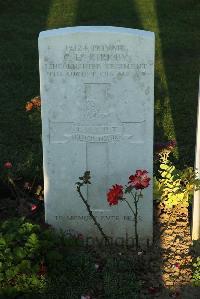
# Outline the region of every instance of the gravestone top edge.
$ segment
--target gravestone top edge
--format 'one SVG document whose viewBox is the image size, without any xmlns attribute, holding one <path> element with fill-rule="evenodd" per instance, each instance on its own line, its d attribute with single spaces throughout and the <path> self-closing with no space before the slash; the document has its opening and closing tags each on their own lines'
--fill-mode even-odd
<svg viewBox="0 0 200 299">
<path fill-rule="evenodd" d="M 76 26 L 74 27 L 68 27 L 43 31 L 39 33 L 39 39 L 44 38 L 52 37 L 56 36 L 60 36 L 72 33 L 98 33 L 96 32 L 103 33 L 122 33 L 130 35 L 139 36 L 149 38 L 154 40 L 155 36 L 154 32 L 128 28 L 123 27 L 109 26 Z"/>
</svg>

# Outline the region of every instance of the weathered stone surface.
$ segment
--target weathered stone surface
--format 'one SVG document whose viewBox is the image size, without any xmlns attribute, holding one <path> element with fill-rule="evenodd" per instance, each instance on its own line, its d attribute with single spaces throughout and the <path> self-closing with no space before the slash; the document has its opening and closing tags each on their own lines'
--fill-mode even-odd
<svg viewBox="0 0 200 299">
<path fill-rule="evenodd" d="M 132 243 L 134 235 L 133 217 L 125 203 L 121 203 L 117 206 L 109 207 L 106 198 L 106 193 L 109 187 L 115 183 L 122 184 L 127 183 L 128 177 L 138 169 L 146 169 L 152 178 L 153 146 L 153 109 L 154 87 L 154 34 L 150 32 L 116 27 L 73 27 L 41 32 L 39 38 L 40 78 L 42 105 L 42 131 L 45 187 L 45 209 L 46 221 L 57 228 L 61 228 L 69 233 L 81 233 L 86 237 L 92 237 L 91 242 L 100 236 L 88 214 L 75 188 L 75 183 L 85 170 L 91 170 L 92 184 L 85 190 L 85 194 L 94 214 L 106 233 L 120 243 Z M 151 239 L 152 235 L 152 185 L 144 193 L 144 197 L 141 201 L 139 209 L 139 234 L 142 240 Z"/>
</svg>

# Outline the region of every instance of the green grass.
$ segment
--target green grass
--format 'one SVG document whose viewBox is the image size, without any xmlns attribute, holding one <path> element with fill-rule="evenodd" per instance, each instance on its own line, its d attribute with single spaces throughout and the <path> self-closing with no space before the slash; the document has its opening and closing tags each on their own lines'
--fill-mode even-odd
<svg viewBox="0 0 200 299">
<path fill-rule="evenodd" d="M 35 122 L 33 118 L 29 118 L 24 108 L 26 101 L 39 94 L 39 83 L 37 37 L 40 31 L 53 28 L 81 25 L 108 25 L 128 27 L 154 31 L 156 35 L 156 62 L 155 85 L 155 141 L 164 141 L 175 137 L 178 143 L 178 150 L 176 154 L 180 164 L 186 164 L 193 165 L 195 141 L 199 67 L 199 34 L 200 2 L 196 0 L 167 1 L 159 0 L 123 0 L 41 0 L 21 0 L 17 1 L 7 0 L 0 0 L 0 36 L 1 40 L 0 55 L 0 83 L 1 87 L 0 132 L 0 163 L 11 160 L 20 172 L 29 177 L 33 177 L 36 172 L 41 175 L 42 159 L 40 137 L 40 121 Z"/>
</svg>

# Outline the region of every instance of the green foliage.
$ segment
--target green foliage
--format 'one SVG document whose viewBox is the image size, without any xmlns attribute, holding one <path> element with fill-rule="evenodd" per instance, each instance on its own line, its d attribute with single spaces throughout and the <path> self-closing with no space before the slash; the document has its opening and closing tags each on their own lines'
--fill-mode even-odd
<svg viewBox="0 0 200 299">
<path fill-rule="evenodd" d="M 159 174 L 158 178 L 154 177 L 154 198 L 159 201 L 161 201 L 165 203 L 167 207 L 171 208 L 176 205 L 188 206 L 191 200 L 194 191 L 200 189 L 200 181 L 197 177 L 196 173 L 192 167 L 189 167 L 182 170 L 177 169 L 173 163 L 169 161 L 169 156 L 165 152 L 164 156 L 160 154 L 160 167 L 158 172 Z"/>
<path fill-rule="evenodd" d="M 200 256 L 196 258 L 194 263 L 193 264 L 193 278 L 192 280 L 194 285 L 200 287 Z"/>
<path fill-rule="evenodd" d="M 3 222 L 0 226 L 0 273 L 1 289 L 0 294 L 3 294 L 5 296 L 13 296 L 17 294 L 19 290 L 22 291 L 28 287 L 29 293 L 34 289 L 39 289 L 43 286 L 43 282 L 38 275 L 39 268 L 40 264 L 41 253 L 39 244 L 39 240 L 41 232 L 39 225 L 29 223 L 25 222 L 23 218 L 19 219 L 14 219 L 7 221 Z"/>
<path fill-rule="evenodd" d="M 194 240 L 192 249 L 194 257 L 193 260 L 193 265 L 192 263 L 193 269 L 192 282 L 194 286 L 200 287 L 200 240 Z"/>
<path fill-rule="evenodd" d="M 134 263 L 129 261 L 123 260 L 119 257 L 115 258 L 111 255 L 100 269 L 96 269 L 95 264 L 100 263 L 89 251 L 82 247 L 80 242 L 75 238 L 66 238 L 64 233 L 56 233 L 51 229 L 42 229 L 39 225 L 28 222 L 23 218 L 18 219 L 11 219 L 0 224 L 0 298 L 14 298 L 18 296 L 22 299 L 41 298 L 48 298 L 50 293 L 52 297 L 61 298 L 64 296 L 71 299 L 76 299 L 91 290 L 95 295 L 103 294 L 104 298 L 115 298 L 119 296 L 122 298 L 137 298 L 138 290 L 138 285 L 135 277 L 134 268 Z M 127 287 L 123 283 L 129 281 L 129 284 L 126 283 Z"/>
<path fill-rule="evenodd" d="M 26 222 L 24 218 L 19 219 L 13 219 L 1 223 L 0 228 L 1 233 L 0 236 L 0 278 L 1 286 L 0 297 L 1 294 L 10 298 L 20 292 L 31 293 L 35 291 L 39 293 L 43 291 L 47 281 L 45 278 L 45 268 L 41 271 L 41 267 L 42 263 L 48 264 L 48 267 L 53 267 L 58 266 L 58 261 L 63 261 L 63 251 L 62 253 L 58 251 L 58 247 L 63 248 L 70 247 L 70 242 L 60 234 L 56 234 L 52 229 L 42 229 L 39 225 Z"/>
</svg>

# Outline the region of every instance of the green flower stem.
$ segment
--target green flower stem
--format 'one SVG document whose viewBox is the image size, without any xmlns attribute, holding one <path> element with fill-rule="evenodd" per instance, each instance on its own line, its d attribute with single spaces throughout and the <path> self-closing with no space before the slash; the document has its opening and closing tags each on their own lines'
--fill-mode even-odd
<svg viewBox="0 0 200 299">
<path fill-rule="evenodd" d="M 12 193 L 15 193 L 15 196 L 17 201 L 17 205 L 21 204 L 20 203 L 20 189 L 19 191 L 17 187 L 16 186 L 16 185 L 11 177 L 8 175 L 8 182 L 11 186 L 11 188 L 10 188 Z"/>
<path fill-rule="evenodd" d="M 109 245 L 109 240 L 105 233 L 104 233 L 102 228 L 98 222 L 97 221 L 90 208 L 90 206 L 87 201 L 84 197 L 81 191 L 81 186 L 83 185 L 79 185 L 77 186 L 77 190 L 79 194 L 79 195 L 84 203 L 86 207 L 89 214 L 93 220 L 95 225 L 96 225 L 101 234 L 104 239 L 107 245 L 108 243 Z"/>
<path fill-rule="evenodd" d="M 135 226 L 134 224 L 135 231 L 136 247 L 137 248 L 139 247 L 139 243 L 138 232 L 137 228 L 138 220 L 138 209 L 137 204 L 139 200 L 139 194 L 138 196 L 136 192 L 134 195 L 131 191 L 131 194 L 133 197 L 134 200 L 135 212 L 129 203 L 126 199 L 124 199 L 127 204 L 132 212 L 134 216 L 134 222 Z"/>
<path fill-rule="evenodd" d="M 11 180 L 9 174 L 7 177 L 8 185 L 10 185 L 12 186 L 9 186 L 10 188 L 11 193 L 13 196 L 14 197 L 17 199 L 17 204 L 18 202 L 18 193 L 16 192 L 14 183 L 12 179 Z"/>
<path fill-rule="evenodd" d="M 29 191 L 29 194 L 31 190 L 32 190 L 35 183 L 36 179 L 37 176 L 34 176 L 34 178 Z"/>
<path fill-rule="evenodd" d="M 134 215 L 135 216 L 136 215 L 135 212 L 129 203 L 126 199 L 123 199 L 127 204 Z"/>
<path fill-rule="evenodd" d="M 135 193 L 134 201 L 135 209 L 135 228 L 136 244 L 136 248 L 140 247 L 139 246 L 138 230 L 137 228 L 138 222 L 138 208 L 137 204 L 139 200 L 139 195 L 137 200 L 137 193 Z"/>
</svg>

